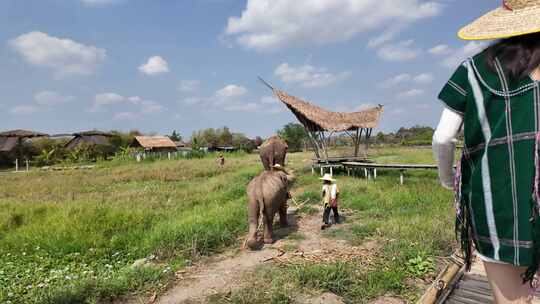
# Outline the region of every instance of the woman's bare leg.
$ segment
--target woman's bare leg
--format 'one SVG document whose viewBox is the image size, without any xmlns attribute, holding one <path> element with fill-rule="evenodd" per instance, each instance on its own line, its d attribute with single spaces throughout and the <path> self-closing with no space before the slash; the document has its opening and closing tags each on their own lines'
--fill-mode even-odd
<svg viewBox="0 0 540 304">
<path fill-rule="evenodd" d="M 531 303 L 531 298 L 529 298 L 531 291 L 529 284 L 524 284 L 521 275 L 526 271 L 526 267 L 518 267 L 508 264 L 503 264 L 484 262 L 484 266 L 494 295 L 495 303 L 499 304 L 514 303 L 521 303 L 526 304 Z"/>
</svg>

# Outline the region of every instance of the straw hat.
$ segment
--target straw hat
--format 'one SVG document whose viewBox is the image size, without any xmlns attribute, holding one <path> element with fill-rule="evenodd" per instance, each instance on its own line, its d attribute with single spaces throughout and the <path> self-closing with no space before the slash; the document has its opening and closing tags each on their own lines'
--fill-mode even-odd
<svg viewBox="0 0 540 304">
<path fill-rule="evenodd" d="M 331 177 L 333 176 L 331 175 L 327 173 L 328 174 L 323 174 L 325 175 L 321 178 L 319 179 L 321 180 L 333 182 L 337 181 Z"/>
<path fill-rule="evenodd" d="M 503 0 L 502 6 L 494 10 L 479 18 L 459 31 L 458 35 L 461 39 L 468 40 L 482 40 L 506 38 L 540 32 L 540 0 Z"/>
</svg>

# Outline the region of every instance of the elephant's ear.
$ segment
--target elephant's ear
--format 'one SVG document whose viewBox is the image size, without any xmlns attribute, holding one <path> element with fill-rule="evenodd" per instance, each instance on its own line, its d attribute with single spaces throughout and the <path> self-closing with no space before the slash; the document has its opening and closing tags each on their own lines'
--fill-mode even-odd
<svg viewBox="0 0 540 304">
<path fill-rule="evenodd" d="M 283 184 L 287 185 L 289 183 L 289 179 L 287 174 L 285 172 L 281 171 L 280 173 L 280 177 Z"/>
</svg>

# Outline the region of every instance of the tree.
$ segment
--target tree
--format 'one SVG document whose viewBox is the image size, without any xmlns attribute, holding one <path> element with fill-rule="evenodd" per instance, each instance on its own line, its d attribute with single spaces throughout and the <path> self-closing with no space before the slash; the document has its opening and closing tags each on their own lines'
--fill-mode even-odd
<svg viewBox="0 0 540 304">
<path fill-rule="evenodd" d="M 243 150 L 249 153 L 253 151 L 256 147 L 253 141 L 247 137 L 243 134 L 239 133 L 233 133 L 232 136 L 232 146 L 236 148 L 236 149 Z"/>
<path fill-rule="evenodd" d="M 219 138 L 218 138 L 216 130 L 212 128 L 210 128 L 202 130 L 201 136 L 202 138 L 201 142 L 208 147 L 215 147 L 219 146 Z"/>
<path fill-rule="evenodd" d="M 233 145 L 233 135 L 230 131 L 228 127 L 224 127 L 220 130 L 218 130 L 217 135 L 219 140 L 219 145 L 224 146 L 229 146 Z"/>
<path fill-rule="evenodd" d="M 309 139 L 307 133 L 305 129 L 301 124 L 295 123 L 290 123 L 286 125 L 279 131 L 278 130 L 278 134 L 282 139 L 286 141 L 289 147 L 289 151 L 301 151 L 303 147 L 305 142 Z"/>
<path fill-rule="evenodd" d="M 176 142 L 181 141 L 182 141 L 182 137 L 176 130 L 172 130 L 174 131 L 168 136 L 171 140 Z"/>
</svg>

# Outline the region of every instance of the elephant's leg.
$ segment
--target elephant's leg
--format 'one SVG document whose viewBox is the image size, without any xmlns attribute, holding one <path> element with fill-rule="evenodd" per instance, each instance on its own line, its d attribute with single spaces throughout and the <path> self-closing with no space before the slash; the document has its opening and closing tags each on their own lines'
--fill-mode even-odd
<svg viewBox="0 0 540 304">
<path fill-rule="evenodd" d="M 280 225 L 282 228 L 287 227 L 289 226 L 287 216 L 287 209 L 288 205 L 286 199 L 281 205 L 279 210 L 280 224 Z"/>
<path fill-rule="evenodd" d="M 256 199 L 250 199 L 248 205 L 248 224 L 249 228 L 247 244 L 249 248 L 254 249 L 258 246 L 258 240 L 257 231 L 259 219 L 259 204 Z"/>
<path fill-rule="evenodd" d="M 273 242 L 273 226 L 274 212 L 270 210 L 268 210 L 264 215 L 264 243 L 267 244 L 272 244 Z"/>
</svg>

